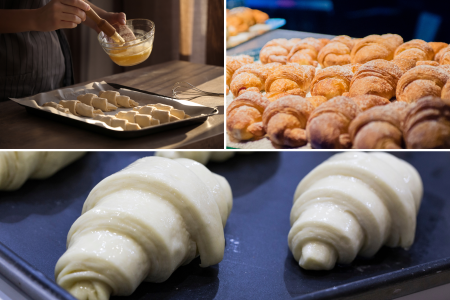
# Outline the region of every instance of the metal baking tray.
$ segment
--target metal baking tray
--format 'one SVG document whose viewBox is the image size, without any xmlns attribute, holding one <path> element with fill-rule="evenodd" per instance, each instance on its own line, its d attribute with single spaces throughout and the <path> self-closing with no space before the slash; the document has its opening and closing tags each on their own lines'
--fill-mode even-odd
<svg viewBox="0 0 450 300">
<path fill-rule="evenodd" d="M 358 258 L 350 265 L 338 265 L 334 270 L 317 272 L 302 270 L 292 256 L 287 245 L 287 237 L 289 230 L 289 215 L 296 186 L 307 173 L 334 153 L 328 152 L 256 152 L 252 154 L 238 154 L 225 163 L 208 163 L 210 170 L 226 177 L 232 187 L 234 198 L 233 210 L 225 228 L 226 246 L 223 262 L 207 268 L 199 268 L 199 258 L 180 268 L 164 283 L 142 283 L 130 297 L 116 297 L 112 299 L 284 299 L 391 299 L 450 282 L 450 184 L 450 152 L 395 152 L 394 155 L 401 157 L 416 167 L 421 175 L 424 185 L 424 196 L 419 212 L 415 242 L 409 251 L 384 247 L 371 259 Z M 83 203 L 91 189 L 103 178 L 118 171 L 137 159 L 151 154 L 147 152 L 92 152 L 47 180 L 29 180 L 18 192 L 0 192 L 0 242 L 15 253 L 5 253 L 5 248 L 0 246 L 0 257 L 7 257 L 18 266 L 29 266 L 30 271 L 24 271 L 22 275 L 30 281 L 21 283 L 34 298 L 35 293 L 47 289 L 58 299 L 70 299 L 68 295 L 54 283 L 54 267 L 58 259 L 64 253 L 67 233 L 71 225 L 80 214 Z M 35 282 L 35 288 L 30 287 L 30 282 Z"/>
<path fill-rule="evenodd" d="M 118 84 L 101 82 L 102 83 L 91 83 L 87 86 L 72 88 L 66 88 L 20 99 L 10 99 L 13 101 L 26 108 L 27 112 L 46 118 L 72 125 L 89 131 L 116 138 L 122 139 L 135 138 L 159 132 L 192 125 L 205 122 L 209 116 L 218 114 L 219 110 L 215 107 L 208 107 L 184 100 L 180 100 L 150 92 Z M 58 99 L 58 100 L 70 98 L 77 98 L 72 95 L 84 94 L 83 93 L 90 92 L 98 94 L 100 85 L 105 90 L 118 90 L 121 94 L 130 96 L 133 99 L 139 99 L 138 102 L 142 105 L 157 103 L 161 103 L 173 106 L 178 109 L 183 110 L 192 117 L 187 119 L 154 126 L 138 130 L 126 131 L 118 130 L 105 125 L 100 126 L 86 121 L 91 118 L 74 116 L 62 113 L 54 113 L 34 107 L 27 102 L 32 99 L 40 99 L 38 97 L 46 94 L 53 99 Z M 106 112 L 105 115 L 115 115 L 118 111 L 131 109 L 120 108 L 116 111 L 110 112 Z M 37 100 L 38 104 L 42 105 L 45 100 Z"/>
</svg>

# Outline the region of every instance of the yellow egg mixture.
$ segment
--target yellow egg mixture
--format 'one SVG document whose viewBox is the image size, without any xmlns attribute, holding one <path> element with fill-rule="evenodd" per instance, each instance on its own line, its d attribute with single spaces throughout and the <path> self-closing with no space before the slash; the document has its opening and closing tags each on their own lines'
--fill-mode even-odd
<svg viewBox="0 0 450 300">
<path fill-rule="evenodd" d="M 109 54 L 110 58 L 117 64 L 121 66 L 132 66 L 141 63 L 147 59 L 151 53 L 152 49 L 153 43 L 147 42 L 146 43 L 125 49 L 111 50 Z"/>
</svg>

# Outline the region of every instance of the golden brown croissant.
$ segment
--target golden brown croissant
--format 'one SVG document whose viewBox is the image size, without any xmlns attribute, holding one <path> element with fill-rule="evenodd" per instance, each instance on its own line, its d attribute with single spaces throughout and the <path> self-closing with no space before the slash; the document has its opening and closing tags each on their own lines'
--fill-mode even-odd
<svg viewBox="0 0 450 300">
<path fill-rule="evenodd" d="M 236 56 L 227 56 L 226 59 L 226 85 L 230 85 L 231 84 L 231 80 L 234 73 L 234 72 L 244 65 L 248 64 L 253 63 L 253 58 L 247 55 L 240 55 Z"/>
<path fill-rule="evenodd" d="M 432 96 L 441 97 L 442 89 L 449 78 L 448 72 L 439 67 L 425 65 L 421 65 L 414 68 L 405 73 L 398 82 L 396 93 L 397 100 L 409 103 L 414 102 L 423 97 L 428 96 Z"/>
<path fill-rule="evenodd" d="M 253 9 L 253 16 L 256 23 L 260 24 L 264 24 L 269 18 L 268 14 L 259 10 L 255 9 Z"/>
<path fill-rule="evenodd" d="M 339 35 L 341 36 L 337 36 L 330 40 L 330 43 L 335 42 L 339 42 L 344 44 L 349 48 L 350 52 L 355 44 L 355 40 L 350 37 L 346 35 Z"/>
<path fill-rule="evenodd" d="M 450 64 L 450 46 L 446 46 L 448 47 L 443 48 L 436 54 L 435 59 L 437 61 L 442 65 L 446 65 Z"/>
<path fill-rule="evenodd" d="M 403 139 L 402 128 L 404 119 L 406 115 L 408 104 L 404 102 L 394 102 L 384 106 L 377 106 L 367 110 L 358 115 L 351 123 L 349 127 L 349 134 L 353 144 L 353 148 L 358 149 L 401 149 L 403 145 Z"/>
<path fill-rule="evenodd" d="M 411 69 L 415 67 L 418 62 L 416 64 L 416 61 L 412 59 L 402 58 L 396 58 L 392 60 L 393 63 L 399 67 L 402 72 L 403 73 L 404 73 Z M 422 60 L 421 64 L 423 62 Z"/>
<path fill-rule="evenodd" d="M 350 55 L 351 51 L 346 44 L 339 42 L 334 42 L 332 41 L 320 50 L 318 54 L 318 60 L 319 64 L 325 67 L 350 64 L 351 60 L 351 56 Z"/>
<path fill-rule="evenodd" d="M 324 103 L 328 101 L 328 99 L 326 97 L 322 96 L 310 96 L 312 97 L 307 97 L 306 100 L 307 100 L 316 108 Z"/>
<path fill-rule="evenodd" d="M 416 61 L 421 61 L 432 60 L 434 56 L 434 52 L 432 47 L 426 42 L 422 40 L 418 39 L 414 39 L 403 44 L 398 47 L 395 52 L 394 58 L 403 58 L 412 59 Z"/>
<path fill-rule="evenodd" d="M 389 99 L 395 96 L 396 89 L 398 80 L 400 79 L 403 73 L 397 65 L 390 61 L 379 59 L 378 60 L 374 60 L 362 65 L 354 75 L 350 87 L 349 96 L 352 97 L 368 94 L 375 95 Z"/>
<path fill-rule="evenodd" d="M 438 62 L 434 61 L 417 61 L 416 66 L 425 65 L 433 66 L 438 67 L 440 66 Z"/>
<path fill-rule="evenodd" d="M 360 95 L 358 96 L 352 97 L 352 99 L 359 107 L 362 111 L 365 111 L 373 107 L 378 106 L 382 106 L 387 105 L 391 103 L 388 99 L 375 95 Z"/>
<path fill-rule="evenodd" d="M 241 67 L 233 73 L 232 80 L 231 79 L 230 89 L 234 96 L 236 97 L 244 92 L 248 91 L 249 89 L 260 92 L 260 91 L 264 90 L 264 85 L 267 78 L 267 74 L 265 69 L 263 65 L 258 63 L 254 63 L 252 64 L 248 64 Z"/>
<path fill-rule="evenodd" d="M 274 39 L 266 43 L 261 50 L 259 55 L 260 59 L 263 64 L 274 62 L 277 62 L 285 64 L 286 63 L 289 52 L 296 43 L 301 39 L 295 38 L 289 40 L 282 38 Z"/>
<path fill-rule="evenodd" d="M 287 58 L 287 62 L 296 63 L 302 65 L 308 65 L 317 66 L 317 56 L 319 52 L 323 47 L 323 43 L 319 40 L 310 38 L 306 38 L 301 41 L 294 46 L 291 50 Z"/>
<path fill-rule="evenodd" d="M 306 138 L 305 129 L 307 121 L 314 107 L 309 101 L 299 96 L 285 96 L 270 104 L 264 112 L 262 124 L 265 131 L 272 142 L 278 145 L 293 147 L 299 147 L 306 144 Z"/>
<path fill-rule="evenodd" d="M 435 54 L 433 57 L 434 58 L 437 53 L 442 49 L 448 46 L 448 44 L 443 42 L 429 42 L 428 44 L 432 47 Z"/>
<path fill-rule="evenodd" d="M 269 98 L 276 95 L 280 93 L 287 92 L 287 93 L 301 96 L 305 96 L 309 88 L 314 77 L 315 72 L 315 68 L 311 66 L 292 64 L 288 64 L 279 67 L 272 73 L 268 77 L 265 83 L 265 87 L 266 95 Z"/>
<path fill-rule="evenodd" d="M 381 36 L 377 35 L 370 35 L 358 41 L 353 48 L 351 54 L 351 63 L 359 63 L 363 64 L 370 61 L 378 59 L 393 60 L 395 49 L 403 43 L 403 39 L 399 36 L 394 34 L 386 34 Z"/>
<path fill-rule="evenodd" d="M 229 9 L 228 15 L 231 16 L 236 16 L 242 20 L 243 22 L 249 26 L 251 26 L 255 24 L 256 22 L 254 18 L 253 11 L 253 10 L 247 7 L 236 7 L 230 10 Z"/>
<path fill-rule="evenodd" d="M 362 111 L 353 100 L 347 97 L 340 96 L 332 99 L 324 103 L 314 110 L 309 119 L 307 124 L 306 131 L 307 138 L 310 143 L 312 148 L 319 149 L 334 149 L 351 148 L 351 141 L 348 132 L 349 123 Z"/>
<path fill-rule="evenodd" d="M 329 99 L 342 95 L 344 92 L 348 92 L 350 87 L 351 79 L 352 81 L 353 74 L 349 67 L 343 66 L 332 66 L 317 71 L 311 85 L 311 96 L 323 96 Z M 330 42 L 324 49 L 329 45 L 333 45 Z"/>
<path fill-rule="evenodd" d="M 261 122 L 263 113 L 270 102 L 258 92 L 246 92 L 241 95 L 231 102 L 227 109 L 227 130 L 230 136 L 238 140 L 248 140 L 253 138 L 253 134 L 247 129 L 254 123 Z"/>
<path fill-rule="evenodd" d="M 411 109 L 408 111 L 404 122 L 403 131 L 405 143 L 408 149 L 430 149 L 437 148 L 446 149 L 450 148 L 450 102 L 446 102 L 438 97 L 428 96 L 418 100 L 415 104 L 411 105 Z"/>
</svg>

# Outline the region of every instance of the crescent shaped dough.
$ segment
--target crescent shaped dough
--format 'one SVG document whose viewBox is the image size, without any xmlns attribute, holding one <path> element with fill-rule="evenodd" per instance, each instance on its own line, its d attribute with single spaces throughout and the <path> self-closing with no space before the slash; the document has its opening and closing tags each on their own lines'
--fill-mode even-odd
<svg viewBox="0 0 450 300">
<path fill-rule="evenodd" d="M 301 181 L 296 190 L 290 218 L 292 228 L 289 233 L 288 239 L 289 247 L 301 267 L 310 270 L 331 270 L 336 263 L 348 264 L 352 262 L 358 254 L 367 257 L 373 256 L 382 246 L 410 248 L 414 240 L 417 215 L 423 193 L 422 182 L 419 174 L 413 167 L 404 161 L 386 153 L 345 152 L 333 156 L 314 169 Z"/>
<path fill-rule="evenodd" d="M 78 100 L 60 100 L 59 104 L 63 106 L 65 108 L 69 109 L 70 113 L 75 114 L 73 115 L 79 116 L 80 114 L 76 111 L 76 107 L 78 103 L 82 103 Z"/>
<path fill-rule="evenodd" d="M 0 153 L 0 190 L 12 191 L 20 188 L 28 178 L 33 179 L 44 179 L 50 177 L 59 170 L 65 167 L 85 154 L 85 152 L 60 152 L 30 151 L 4 151 Z"/>
<path fill-rule="evenodd" d="M 111 121 L 111 125 L 109 126 L 114 127 L 120 127 L 125 130 L 126 130 L 126 124 L 129 122 L 125 119 L 121 119 L 117 118 L 114 117 Z"/>
<path fill-rule="evenodd" d="M 135 116 L 135 120 L 138 125 L 142 128 L 151 127 L 152 125 L 152 121 L 151 123 L 152 117 L 151 115 L 137 114 Z"/>
<path fill-rule="evenodd" d="M 93 99 L 98 97 L 96 95 L 92 93 L 86 93 L 88 94 L 80 95 L 76 99 L 83 103 L 90 106 L 93 106 Z"/>
<path fill-rule="evenodd" d="M 101 109 L 101 110 L 106 112 L 113 111 L 117 109 L 117 106 L 114 105 L 108 102 L 109 101 L 105 98 L 95 97 L 92 101 L 92 106 L 95 108 Z"/>
<path fill-rule="evenodd" d="M 98 114 L 102 114 L 104 113 L 100 110 L 94 110 L 94 108 L 93 107 L 80 102 L 76 103 L 76 110 L 77 114 L 82 116 L 89 117 L 94 117 L 94 115 Z"/>
<path fill-rule="evenodd" d="M 158 157 L 146 157 L 135 162 L 124 169 L 102 180 L 90 193 L 84 204 L 82 214 L 71 227 L 67 240 L 67 250 L 56 264 L 55 275 L 57 283 L 79 299 L 108 299 L 110 295 L 130 295 L 142 281 L 161 282 L 166 281 L 179 266 L 187 264 L 199 255 L 202 268 L 219 263 L 223 259 L 225 242 L 224 235 L 224 227 L 232 207 L 232 195 L 230 187 L 226 179 L 209 171 L 205 166 L 188 159 L 178 159 L 174 160 Z"/>
<path fill-rule="evenodd" d="M 127 120 L 132 123 L 136 122 L 135 121 L 135 115 L 139 113 L 135 111 L 121 111 L 114 115 L 118 118 Z"/>
<path fill-rule="evenodd" d="M 155 107 L 151 106 L 146 106 L 142 107 L 137 111 L 141 114 L 151 115 L 153 111 L 154 109 L 155 111 Z"/>
<path fill-rule="evenodd" d="M 173 106 L 163 104 L 159 103 L 155 104 L 152 105 L 152 106 L 159 110 L 163 110 L 170 111 L 173 109 Z"/>
<path fill-rule="evenodd" d="M 108 101 L 110 103 L 117 107 L 118 105 L 116 100 L 117 96 L 121 95 L 116 91 L 102 91 L 99 93 L 99 97 L 104 98 L 106 98 Z"/>
<path fill-rule="evenodd" d="M 156 109 L 152 111 L 152 117 L 159 120 L 160 122 L 160 124 L 162 124 L 170 122 L 170 112 L 167 110 L 162 110 Z"/>
<path fill-rule="evenodd" d="M 117 96 L 116 98 L 117 104 L 121 107 L 128 108 L 137 107 L 139 104 L 135 101 L 131 99 L 127 96 Z"/>
</svg>

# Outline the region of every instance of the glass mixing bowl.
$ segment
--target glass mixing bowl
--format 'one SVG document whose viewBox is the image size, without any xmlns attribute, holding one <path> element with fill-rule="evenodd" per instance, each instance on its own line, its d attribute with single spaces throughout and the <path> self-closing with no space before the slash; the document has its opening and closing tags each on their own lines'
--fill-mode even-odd
<svg viewBox="0 0 450 300">
<path fill-rule="evenodd" d="M 152 21 L 144 19 L 132 19 L 126 21 L 126 25 L 114 26 L 119 34 L 123 36 L 126 42 L 124 45 L 116 43 L 102 32 L 99 33 L 98 40 L 104 50 L 112 60 L 114 62 L 120 66 L 132 66 L 144 62 L 149 57 L 152 50 L 155 30 L 155 25 Z M 125 26 L 134 33 L 136 39 L 128 40 L 130 36 L 123 35 L 124 31 Z"/>
</svg>

